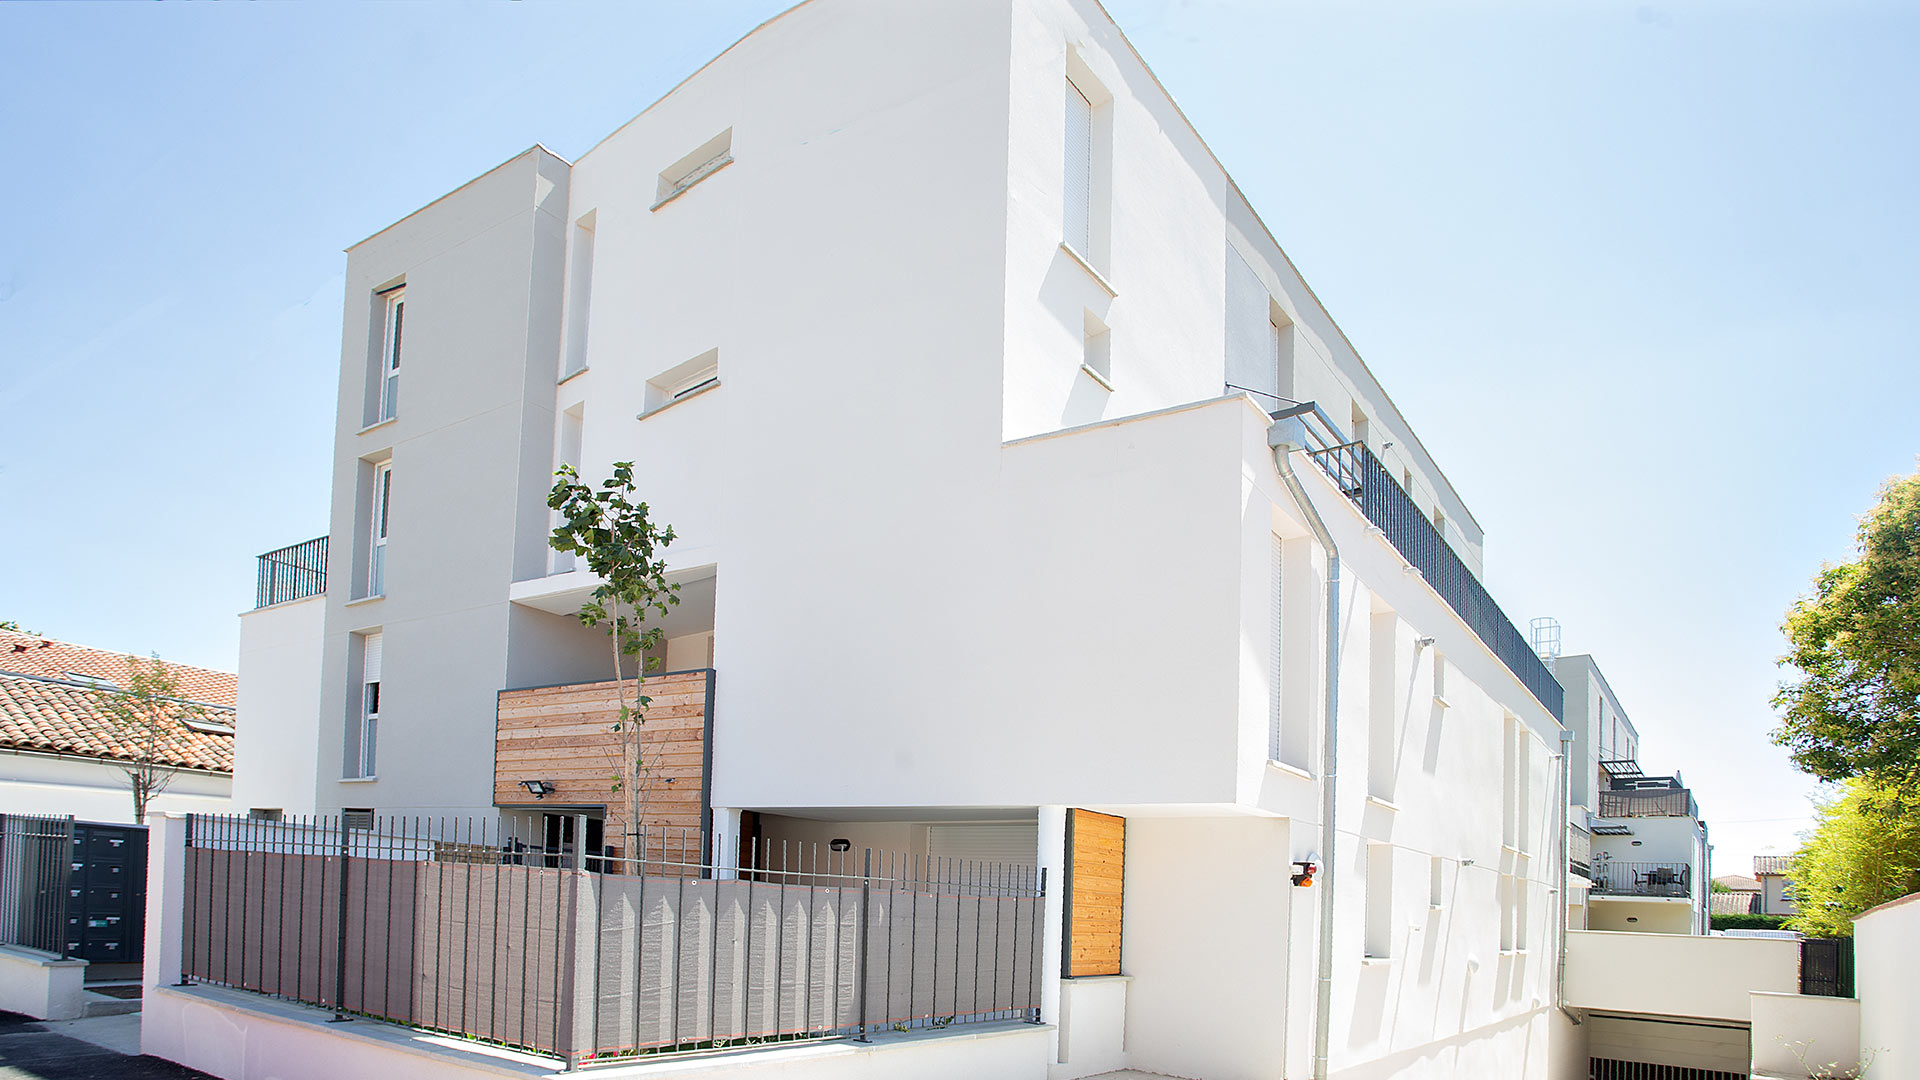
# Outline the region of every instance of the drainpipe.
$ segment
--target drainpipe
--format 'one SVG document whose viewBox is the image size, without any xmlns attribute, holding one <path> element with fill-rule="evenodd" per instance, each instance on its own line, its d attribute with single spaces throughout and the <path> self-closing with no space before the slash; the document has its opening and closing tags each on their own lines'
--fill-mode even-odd
<svg viewBox="0 0 1920 1080">
<path fill-rule="evenodd" d="M 1559 828 L 1560 874 L 1557 965 L 1555 1005 L 1576 1025 L 1582 1023 L 1581 1018 L 1566 1006 L 1566 955 L 1568 940 L 1568 915 L 1570 892 L 1569 840 L 1570 824 L 1570 786 L 1572 762 L 1571 748 L 1576 735 L 1570 728 L 1559 731 L 1561 787 L 1559 801 Z"/>
<path fill-rule="evenodd" d="M 1304 423 L 1295 416 L 1277 421 L 1269 428 L 1269 442 L 1279 474 L 1328 558 L 1325 663 L 1326 684 L 1321 767 L 1321 864 L 1317 884 L 1321 888 L 1312 1075 L 1315 1080 L 1324 1080 L 1328 1076 L 1333 970 L 1334 905 L 1337 857 L 1335 821 L 1336 803 L 1338 687 L 1340 626 L 1339 605 L 1341 567 L 1337 545 L 1292 468 L 1290 454 L 1305 447 Z"/>
</svg>

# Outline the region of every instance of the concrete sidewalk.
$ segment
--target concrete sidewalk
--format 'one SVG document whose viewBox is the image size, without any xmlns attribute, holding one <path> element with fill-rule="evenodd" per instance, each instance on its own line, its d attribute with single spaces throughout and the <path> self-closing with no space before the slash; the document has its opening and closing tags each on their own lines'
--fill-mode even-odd
<svg viewBox="0 0 1920 1080">
<path fill-rule="evenodd" d="M 38 1021 L 14 1013 L 0 1013 L 0 1080 L 213 1080 L 205 1074 L 168 1061 L 138 1055 L 140 1017 L 137 1013 L 55 1022 Z"/>
</svg>

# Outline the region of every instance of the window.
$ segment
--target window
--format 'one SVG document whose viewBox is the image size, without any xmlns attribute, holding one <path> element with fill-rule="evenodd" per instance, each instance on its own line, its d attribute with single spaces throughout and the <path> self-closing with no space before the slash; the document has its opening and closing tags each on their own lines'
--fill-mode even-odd
<svg viewBox="0 0 1920 1080">
<path fill-rule="evenodd" d="M 1065 198 L 1063 242 L 1085 258 L 1091 253 L 1094 108 L 1087 96 L 1069 79 L 1066 83 L 1066 122 L 1064 187 Z"/>
<path fill-rule="evenodd" d="M 1391 611 L 1373 613 L 1370 627 L 1369 654 L 1370 665 L 1368 765 L 1368 794 L 1377 799 L 1390 802 L 1394 795 L 1400 693 L 1398 683 L 1398 655 L 1399 618 Z"/>
<path fill-rule="evenodd" d="M 1387 958 L 1391 956 L 1392 930 L 1392 889 L 1393 847 L 1389 843 L 1369 842 L 1367 846 L 1365 870 L 1365 956 L 1369 958 Z"/>
<path fill-rule="evenodd" d="M 1284 659 L 1283 610 L 1284 542 L 1280 536 L 1274 534 L 1271 539 L 1270 568 L 1270 631 L 1271 635 L 1269 691 L 1270 759 L 1278 761 L 1285 760 L 1287 750 L 1283 722 L 1283 677 Z"/>
<path fill-rule="evenodd" d="M 1084 312 L 1084 326 L 1082 368 L 1107 390 L 1112 390 L 1111 353 L 1111 331 L 1091 312 Z"/>
<path fill-rule="evenodd" d="M 350 767 L 346 774 L 356 778 L 370 778 L 376 775 L 376 760 L 378 727 L 381 711 L 383 632 L 372 632 L 360 636 L 359 691 L 357 709 L 357 730 L 350 732 Z"/>
<path fill-rule="evenodd" d="M 1517 875 L 1502 874 L 1499 881 L 1500 925 L 1500 950 L 1504 952 L 1513 951 L 1521 947 L 1520 912 L 1520 881 Z"/>
<path fill-rule="evenodd" d="M 590 212 L 576 221 L 572 236 L 573 243 L 569 267 L 567 313 L 566 348 L 562 379 L 586 368 L 587 327 L 590 308 L 595 246 L 595 212 Z"/>
<path fill-rule="evenodd" d="M 1429 907 L 1434 908 L 1442 908 L 1445 902 L 1444 859 L 1440 856 L 1431 856 L 1430 860 L 1429 873 Z"/>
<path fill-rule="evenodd" d="M 676 199 L 694 186 L 732 162 L 731 149 L 731 128 L 728 128 L 664 170 L 659 176 L 656 200 L 651 209 L 657 210 Z"/>
<path fill-rule="evenodd" d="M 402 351 L 402 338 L 404 318 L 404 287 L 390 290 L 382 294 L 385 314 L 381 349 L 379 402 L 376 420 L 384 421 L 396 418 L 398 383 Z"/>
<path fill-rule="evenodd" d="M 718 349 L 708 351 L 649 380 L 646 391 L 644 416 L 698 394 L 719 384 L 718 363 Z"/>
<path fill-rule="evenodd" d="M 385 596 L 386 551 L 389 529 L 390 493 L 392 469 L 390 461 L 374 466 L 370 515 L 370 554 L 368 568 L 368 596 Z"/>
<path fill-rule="evenodd" d="M 1251 392 L 1262 406 L 1270 411 L 1291 400 L 1294 382 L 1293 367 L 1294 325 L 1274 301 L 1261 277 L 1230 242 L 1226 248 L 1226 380 L 1228 389 Z"/>
<path fill-rule="evenodd" d="M 555 472 L 561 464 L 573 466 L 577 472 L 581 465 L 584 421 L 584 403 L 563 412 L 560 425 L 559 442 Z M 576 552 L 553 550 L 551 554 L 551 573 L 564 573 L 573 570 L 576 565 Z M 564 522 L 558 510 L 552 513 L 552 524 L 556 529 Z"/>
</svg>

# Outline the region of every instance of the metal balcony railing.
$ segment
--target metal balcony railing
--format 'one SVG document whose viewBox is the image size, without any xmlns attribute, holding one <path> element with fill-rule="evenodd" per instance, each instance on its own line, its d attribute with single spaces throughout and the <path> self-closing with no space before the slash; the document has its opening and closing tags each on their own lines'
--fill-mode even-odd
<svg viewBox="0 0 1920 1080">
<path fill-rule="evenodd" d="M 1684 788 L 1619 790 L 1603 791 L 1598 794 L 1597 816 L 1603 818 L 1658 817 L 1699 817 L 1697 805 L 1689 790 Z"/>
<path fill-rule="evenodd" d="M 326 585 L 326 572 L 328 537 L 323 536 L 304 542 L 259 555 L 256 592 L 256 609 L 324 593 Z"/>
<path fill-rule="evenodd" d="M 1682 862 L 1607 862 L 1595 862 L 1591 867 L 1592 892 L 1596 894 L 1659 897 L 1690 897 L 1692 893 L 1691 866 Z"/>
<path fill-rule="evenodd" d="M 1352 442 L 1308 452 L 1318 466 L 1386 537 L 1557 721 L 1564 718 L 1564 691 L 1524 636 L 1496 604 L 1475 575 L 1364 443 Z"/>
</svg>

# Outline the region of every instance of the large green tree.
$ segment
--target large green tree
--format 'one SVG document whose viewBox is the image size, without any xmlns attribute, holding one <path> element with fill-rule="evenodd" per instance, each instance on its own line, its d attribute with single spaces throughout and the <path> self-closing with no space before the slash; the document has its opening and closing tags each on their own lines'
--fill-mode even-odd
<svg viewBox="0 0 1920 1080">
<path fill-rule="evenodd" d="M 1893 786 L 1862 778 L 1843 780 L 1839 797 L 1816 806 L 1816 827 L 1790 865 L 1797 914 L 1787 926 L 1811 936 L 1851 937 L 1853 918 L 1869 908 L 1920 889 L 1920 798 Z"/>
<path fill-rule="evenodd" d="M 1801 598 L 1790 610 L 1782 628 L 1790 645 L 1780 664 L 1797 670 L 1800 678 L 1784 683 L 1773 701 L 1783 714 L 1774 740 L 1789 749 L 1796 766 L 1829 782 L 1855 777 L 1920 792 L 1920 473 L 1888 481 L 1877 506 L 1862 519 L 1858 532 L 1858 556 L 1854 561 L 1826 566 L 1815 576 L 1813 594 Z"/>
</svg>

